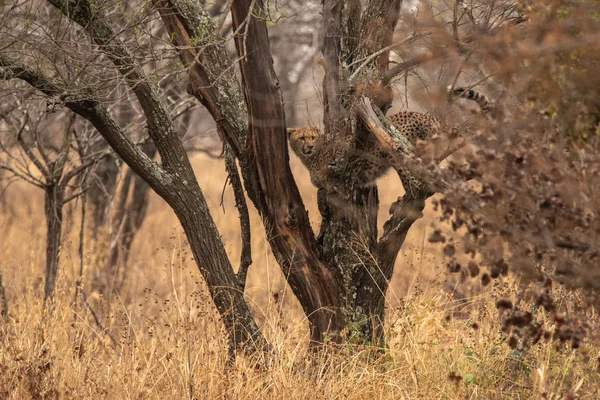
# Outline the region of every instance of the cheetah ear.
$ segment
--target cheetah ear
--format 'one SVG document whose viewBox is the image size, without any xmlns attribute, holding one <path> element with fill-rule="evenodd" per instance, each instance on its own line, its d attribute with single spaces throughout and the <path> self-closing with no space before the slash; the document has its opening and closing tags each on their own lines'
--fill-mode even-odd
<svg viewBox="0 0 600 400">
<path fill-rule="evenodd" d="M 298 128 L 287 128 L 287 133 L 289 138 L 294 132 L 296 132 Z"/>
</svg>

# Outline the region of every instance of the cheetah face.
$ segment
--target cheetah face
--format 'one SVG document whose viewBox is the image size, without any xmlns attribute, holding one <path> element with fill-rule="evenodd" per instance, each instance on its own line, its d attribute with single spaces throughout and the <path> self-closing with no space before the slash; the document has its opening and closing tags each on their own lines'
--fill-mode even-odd
<svg viewBox="0 0 600 400">
<path fill-rule="evenodd" d="M 312 156 L 315 152 L 315 148 L 319 135 L 319 130 L 315 127 L 302 127 L 300 128 L 289 128 L 288 131 L 290 145 L 298 157 L 305 158 Z"/>
</svg>

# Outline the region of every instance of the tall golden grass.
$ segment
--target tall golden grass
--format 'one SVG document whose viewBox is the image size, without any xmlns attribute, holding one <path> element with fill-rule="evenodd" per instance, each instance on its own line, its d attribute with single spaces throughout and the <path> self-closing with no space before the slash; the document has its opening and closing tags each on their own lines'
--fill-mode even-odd
<svg viewBox="0 0 600 400">
<path fill-rule="evenodd" d="M 91 320 L 89 312 L 75 296 L 75 284 L 79 271 L 78 238 L 80 215 L 77 202 L 70 203 L 65 223 L 60 274 L 54 310 L 46 313 L 43 306 L 44 230 L 42 191 L 19 183 L 7 189 L 4 202 L 0 204 L 0 267 L 8 300 L 9 316 L 0 320 L 0 399 L 50 398 L 98 398 L 299 399 L 576 398 L 600 398 L 600 348 L 591 336 L 576 350 L 545 339 L 527 351 L 510 350 L 507 333 L 502 332 L 495 299 L 514 296 L 517 287 L 512 279 L 497 282 L 490 290 L 480 291 L 481 282 L 469 279 L 463 283 L 446 272 L 441 247 L 427 242 L 436 214 L 429 205 L 423 218 L 412 228 L 400 256 L 388 295 L 387 350 L 380 351 L 351 344 L 315 355 L 307 353 L 308 332 L 305 317 L 288 287 L 269 249 L 259 217 L 253 212 L 253 259 L 246 294 L 254 313 L 275 350 L 267 359 L 254 360 L 240 355 L 233 365 L 228 364 L 225 336 L 176 218 L 163 201 L 153 194 L 148 216 L 135 242 L 127 269 L 127 278 L 120 294 L 104 300 L 95 287 L 106 250 L 105 232 L 86 232 L 84 288 L 115 343 Z M 219 206 L 226 173 L 222 161 L 200 156 L 193 159 L 199 180 L 233 263 L 239 259 L 240 247 L 238 218 L 229 187 L 225 192 L 223 205 Z M 296 159 L 291 163 L 315 226 L 319 224 L 315 190 L 310 184 L 308 174 Z M 400 180 L 391 174 L 380 182 L 381 205 L 380 223 L 384 222 L 389 204 L 402 192 Z M 577 301 L 576 295 L 564 295 L 564 308 Z M 538 317 L 546 325 L 551 323 L 541 310 Z M 590 323 L 595 324 L 596 314 L 590 309 Z"/>
</svg>

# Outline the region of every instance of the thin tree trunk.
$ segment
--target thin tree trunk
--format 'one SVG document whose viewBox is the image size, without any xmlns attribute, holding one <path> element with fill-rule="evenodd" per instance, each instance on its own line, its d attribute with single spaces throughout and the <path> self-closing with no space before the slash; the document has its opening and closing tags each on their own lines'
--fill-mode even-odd
<svg viewBox="0 0 600 400">
<path fill-rule="evenodd" d="M 5 317 L 9 316 L 8 315 L 8 302 L 6 294 L 6 292 L 3 280 L 2 272 L 0 269 L 0 300 L 2 303 L 2 308 L 0 312 L 0 316 Z"/>
<path fill-rule="evenodd" d="M 138 177 L 135 178 L 133 187 L 131 200 L 126 213 L 126 222 L 123 229 L 120 249 L 121 255 L 121 264 L 127 264 L 129 257 L 132 244 L 136 234 L 140 228 L 147 214 L 148 204 L 148 194 L 150 187 L 142 180 Z"/>
<path fill-rule="evenodd" d="M 90 187 L 86 195 L 92 206 L 92 223 L 95 229 L 91 230 L 96 238 L 97 236 L 98 228 L 103 227 L 107 221 L 107 215 L 112 203 L 117 184 L 117 179 L 120 169 L 114 157 L 106 157 L 100 161 L 94 169 L 93 174 L 90 178 Z M 97 152 L 106 147 L 106 143 L 103 141 L 92 147 L 92 152 Z"/>
<path fill-rule="evenodd" d="M 120 265 L 125 268 L 128 261 L 130 252 L 135 236 L 140 228 L 146 216 L 148 205 L 148 194 L 150 187 L 145 181 L 135 174 L 133 170 L 129 169 L 125 175 L 118 199 L 118 203 L 115 212 L 115 221 L 116 231 L 111 240 L 111 244 L 107 263 L 107 271 L 113 276 Z M 149 158 L 153 158 L 156 154 L 156 148 L 151 143 L 141 146 L 142 150 Z M 117 279 L 117 286 L 121 286 L 125 278 L 126 271 L 123 271 L 121 277 Z M 129 201 L 129 191 L 133 192 Z"/>
<path fill-rule="evenodd" d="M 52 297 L 55 290 L 60 258 L 60 252 L 63 217 L 64 195 L 64 189 L 57 183 L 52 183 L 45 187 L 45 209 L 44 207 L 47 228 L 46 249 L 46 271 L 44 293 L 44 300 L 45 302 Z"/>
</svg>

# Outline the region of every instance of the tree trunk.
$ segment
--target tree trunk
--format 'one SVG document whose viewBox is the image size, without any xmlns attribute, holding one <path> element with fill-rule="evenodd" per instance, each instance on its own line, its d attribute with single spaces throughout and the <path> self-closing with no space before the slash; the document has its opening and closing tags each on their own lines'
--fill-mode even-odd
<svg viewBox="0 0 600 400">
<path fill-rule="evenodd" d="M 284 135 L 285 121 L 277 76 L 273 70 L 266 24 L 249 11 L 252 5 L 256 11 L 264 9 L 263 1 L 237 0 L 232 3 L 233 30 L 240 33 L 236 40 L 249 123 L 246 130 L 240 93 L 223 46 L 205 34 L 212 31 L 210 19 L 202 9 L 185 0 L 168 1 L 154 0 L 156 5 L 185 65 L 190 68 L 190 89 L 214 117 L 239 160 L 246 191 L 262 217 L 272 249 L 291 287 L 308 317 L 313 342 L 322 342 L 329 332 L 371 340 L 375 333 L 381 339 L 385 294 L 391 273 L 382 273 L 377 254 L 377 219 L 378 201 L 376 189 L 347 188 L 351 195 L 341 203 L 330 200 L 324 190 L 319 190 L 320 208 L 324 212 L 319 244 L 315 241 L 303 204 L 288 166 L 287 145 Z M 325 135 L 329 138 L 355 133 L 360 139 L 356 145 L 370 146 L 375 140 L 364 126 L 359 126 L 357 132 L 350 132 L 355 117 L 352 90 L 343 77 L 341 57 L 345 57 L 344 65 L 389 45 L 401 2 L 397 0 L 381 0 L 370 2 L 361 21 L 360 2 L 352 1 L 346 14 L 350 26 L 344 26 L 343 2 L 328 0 L 323 4 L 325 77 L 323 95 L 325 103 Z M 368 70 L 376 70 L 376 75 L 368 74 L 371 85 L 387 68 L 387 52 L 368 65 Z M 346 54 L 340 41 L 344 30 L 360 33 L 369 39 L 368 45 L 359 40 L 348 40 Z M 376 103 L 383 108 L 389 105 L 391 89 L 386 88 Z M 376 31 L 366 18 L 373 18 L 385 32 Z M 367 292 L 370 300 L 360 299 Z M 381 91 L 369 90 L 374 96 Z"/>
<path fill-rule="evenodd" d="M 55 289 L 60 258 L 61 235 L 63 218 L 64 190 L 58 183 L 50 183 L 45 188 L 45 206 L 44 208 L 47 228 L 46 249 L 46 270 L 44 294 L 44 300 L 45 302 L 52 297 Z"/>
<path fill-rule="evenodd" d="M 148 206 L 148 193 L 150 189 L 149 185 L 141 178 L 135 174 L 133 170 L 129 169 L 126 173 L 118 197 L 118 201 L 115 212 L 115 223 L 113 228 L 115 232 L 111 240 L 107 262 L 107 271 L 113 276 L 118 274 L 119 265 L 126 269 L 132 244 L 136 234 L 145 219 Z M 156 148 L 151 142 L 140 146 L 142 150 L 149 158 L 154 158 L 156 154 Z M 126 271 L 122 271 L 121 277 L 117 279 L 117 286 L 121 286 L 125 278 Z M 130 189 L 132 193 L 130 200 L 129 195 Z"/>
<path fill-rule="evenodd" d="M 363 189 L 355 187 L 349 182 L 344 191 L 348 196 L 320 191 L 320 210 L 323 215 L 321 234 L 323 259 L 331 268 L 342 272 L 339 284 L 344 312 L 344 329 L 345 337 L 354 341 L 378 344 L 385 338 L 383 329 L 386 294 L 397 255 L 411 226 L 420 216 L 428 193 L 417 193 L 415 197 L 406 194 L 390 211 L 392 217 L 386 222 L 384 234 L 378 244 L 377 235 L 377 214 L 379 203 L 376 189 Z M 381 80 L 389 68 L 389 51 L 379 51 L 390 46 L 399 15 L 402 0 L 370 0 L 361 12 L 360 2 L 353 0 L 348 2 L 346 10 L 341 7 L 343 3 L 333 0 L 325 0 L 323 6 L 323 21 L 326 34 L 323 43 L 325 76 L 323 86 L 325 135 L 329 138 L 340 138 L 351 136 L 357 149 L 378 148 L 378 143 L 367 126 L 355 116 L 356 102 L 360 95 L 368 96 L 376 107 L 385 112 L 389 109 L 393 96 L 392 89 Z M 338 32 L 345 32 L 346 38 L 343 42 Z"/>
<path fill-rule="evenodd" d="M 220 239 L 219 233 L 208 211 L 208 207 L 199 187 L 196 186 L 186 193 L 179 190 L 174 190 L 174 196 L 167 196 L 166 200 L 170 204 L 182 225 L 190 245 L 191 250 L 208 288 L 215 305 L 218 310 L 230 336 L 231 349 L 244 346 L 248 349 L 253 349 L 252 342 L 256 347 L 261 348 L 265 346 L 265 341 L 250 311 L 244 298 L 244 294 L 239 285 L 235 274 Z"/>
<path fill-rule="evenodd" d="M 110 249 L 108 260 L 108 270 L 113 271 L 122 265 L 126 268 L 134 238 L 137 232 L 140 228 L 146 216 L 148 205 L 148 192 L 150 187 L 131 170 L 126 173 L 123 183 L 123 189 L 120 194 L 122 203 L 117 208 L 115 215 L 117 230 Z M 131 198 L 128 202 L 128 194 L 129 190 L 133 186 Z"/>
<path fill-rule="evenodd" d="M 242 159 L 242 170 L 247 190 L 251 185 L 256 188 L 256 196 L 250 196 L 262 216 L 274 254 L 286 278 L 308 317 L 311 328 L 311 338 L 314 343 L 322 343 L 330 332 L 334 337 L 341 331 L 342 315 L 339 301 L 338 270 L 330 268 L 320 260 L 317 244 L 303 203 L 289 166 L 288 146 L 282 97 L 279 88 L 279 82 L 273 66 L 266 23 L 255 16 L 255 9 L 264 10 L 263 0 L 234 0 L 231 8 L 233 24 L 236 30 L 246 23 L 246 33 L 236 37 L 236 45 L 240 59 L 240 67 L 248 110 L 249 127 L 247 149 Z M 247 21 L 248 14 L 253 16 Z"/>
<path fill-rule="evenodd" d="M 106 157 L 100 161 L 94 169 L 93 174 L 90 178 L 90 187 L 87 193 L 87 197 L 92 205 L 92 216 L 94 237 L 97 237 L 98 228 L 105 226 L 108 212 L 110 209 L 117 185 L 117 180 L 120 170 L 117 161 L 114 157 Z M 97 152 L 106 147 L 105 141 L 101 141 L 92 148 L 92 152 Z"/>
</svg>

